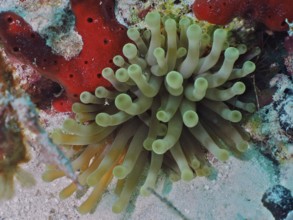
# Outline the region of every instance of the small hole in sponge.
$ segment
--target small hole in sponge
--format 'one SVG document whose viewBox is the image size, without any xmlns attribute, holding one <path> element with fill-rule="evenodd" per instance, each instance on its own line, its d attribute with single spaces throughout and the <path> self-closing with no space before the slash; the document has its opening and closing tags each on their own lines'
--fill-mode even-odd
<svg viewBox="0 0 293 220">
<path fill-rule="evenodd" d="M 70 74 L 69 77 L 72 78 L 75 76 L 72 74 Z"/>
<path fill-rule="evenodd" d="M 107 11 L 112 11 L 113 9 L 113 7 L 108 7 L 110 6 L 106 7 Z"/>
<path fill-rule="evenodd" d="M 285 19 L 281 24 L 281 26 L 285 26 L 287 23 L 286 24 Z"/>
<path fill-rule="evenodd" d="M 97 77 L 97 78 L 101 78 L 102 77 L 100 72 L 99 74 L 98 72 Z"/>
<path fill-rule="evenodd" d="M 13 18 L 12 17 L 8 17 L 7 20 L 8 23 L 12 23 L 13 22 Z"/>
<path fill-rule="evenodd" d="M 108 44 L 109 42 L 109 40 L 108 39 L 104 39 L 103 43 L 104 41 L 104 44 Z"/>
<path fill-rule="evenodd" d="M 111 63 L 112 65 L 113 62 L 112 58 L 111 60 L 110 58 L 109 63 Z"/>
<path fill-rule="evenodd" d="M 17 47 L 13 47 L 13 51 L 15 52 L 19 52 L 21 50 Z"/>
<path fill-rule="evenodd" d="M 93 21 L 93 18 L 89 17 L 88 19 L 87 17 L 87 22 L 90 23 L 94 22 Z"/>
<path fill-rule="evenodd" d="M 84 61 L 84 64 L 88 64 L 88 61 Z"/>
<path fill-rule="evenodd" d="M 78 95 L 76 94 L 72 95 L 76 98 L 78 98 Z"/>
</svg>

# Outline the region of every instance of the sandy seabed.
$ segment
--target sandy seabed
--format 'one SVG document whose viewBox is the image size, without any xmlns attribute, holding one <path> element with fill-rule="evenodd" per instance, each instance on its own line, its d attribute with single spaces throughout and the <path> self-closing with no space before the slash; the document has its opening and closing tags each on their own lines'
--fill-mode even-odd
<svg viewBox="0 0 293 220">
<path fill-rule="evenodd" d="M 198 177 L 187 183 L 181 181 L 174 183 L 170 181 L 162 174 L 158 181 L 156 192 L 168 202 L 163 202 L 153 194 L 148 197 L 134 196 L 126 211 L 120 214 L 115 214 L 111 212 L 111 207 L 116 198 L 114 192 L 114 184 L 111 185 L 93 214 L 81 215 L 75 209 L 80 205 L 84 198 L 77 199 L 73 196 L 66 200 L 62 201 L 58 198 L 59 191 L 65 187 L 70 181 L 64 178 L 57 180 L 52 183 L 46 183 L 41 180 L 41 176 L 44 169 L 44 166 L 38 158 L 38 153 L 33 149 L 31 153 L 33 158 L 24 168 L 34 174 L 37 182 L 35 186 L 29 189 L 21 188 L 16 183 L 16 195 L 12 200 L 0 202 L 0 220 L 24 220 L 28 219 L 33 220 L 60 220 L 83 219 L 91 220 L 102 219 L 131 219 L 136 220 L 165 219 L 171 220 L 182 219 L 174 209 L 175 206 L 187 219 L 206 220 L 242 220 L 246 219 L 259 220 L 273 220 L 271 213 L 262 205 L 261 198 L 266 189 L 276 184 L 281 184 L 293 191 L 293 181 L 292 176 L 293 170 L 292 165 L 289 164 L 277 167 L 270 161 L 256 150 L 257 146 L 252 146 L 249 151 L 245 154 L 245 160 L 240 160 L 231 156 L 229 161 L 225 163 L 217 161 L 212 161 L 212 164 L 215 168 L 215 173 L 209 178 L 205 178 Z M 167 205 L 169 201 L 174 207 Z"/>
</svg>

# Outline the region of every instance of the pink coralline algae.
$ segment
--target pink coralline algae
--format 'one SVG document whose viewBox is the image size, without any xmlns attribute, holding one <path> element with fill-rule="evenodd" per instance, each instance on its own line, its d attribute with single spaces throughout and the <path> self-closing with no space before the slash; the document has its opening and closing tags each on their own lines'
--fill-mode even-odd
<svg viewBox="0 0 293 220">
<path fill-rule="evenodd" d="M 289 55 L 293 55 L 293 36 L 288 36 L 285 40 L 284 47 L 285 45 L 285 48 L 287 51 Z"/>
<path fill-rule="evenodd" d="M 290 36 L 286 38 L 284 44 L 286 50 L 288 54 L 286 58 L 285 56 L 285 64 L 288 72 L 292 77 L 293 75 L 293 36 Z"/>
</svg>

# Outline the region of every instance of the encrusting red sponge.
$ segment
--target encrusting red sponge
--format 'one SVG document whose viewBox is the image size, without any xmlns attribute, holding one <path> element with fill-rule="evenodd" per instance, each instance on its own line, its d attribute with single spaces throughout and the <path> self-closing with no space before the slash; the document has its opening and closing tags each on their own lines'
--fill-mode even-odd
<svg viewBox="0 0 293 220">
<path fill-rule="evenodd" d="M 288 30 L 288 26 L 285 21 L 286 17 L 291 23 L 293 20 L 293 4 L 292 0 L 249 0 L 245 1 L 241 0 L 195 0 L 193 7 L 193 11 L 196 17 L 200 20 L 205 20 L 211 23 L 220 25 L 224 25 L 230 22 L 233 18 L 238 17 L 242 17 L 253 20 L 263 23 L 270 29 L 274 31 L 284 31 Z"/>
<path fill-rule="evenodd" d="M 122 49 L 123 45 L 129 41 L 126 34 L 126 28 L 117 22 L 114 15 L 114 0 L 105 0 L 101 1 L 93 0 L 82 1 L 78 0 L 71 0 L 71 7 L 76 18 L 76 31 L 82 36 L 83 44 L 83 48 L 79 55 L 68 61 L 61 56 L 52 53 L 51 48 L 47 46 L 45 41 L 39 34 L 34 32 L 29 24 L 23 18 L 12 12 L 6 12 L 0 13 L 0 38 L 9 57 L 11 57 L 31 66 L 44 76 L 60 84 L 66 92 L 64 97 L 57 100 L 55 100 L 53 104 L 56 110 L 63 111 L 70 111 L 71 103 L 78 100 L 81 92 L 86 91 L 93 92 L 97 86 L 102 86 L 109 87 L 110 83 L 102 77 L 101 72 L 106 67 L 114 67 L 112 59 L 116 54 L 120 54 Z"/>
</svg>

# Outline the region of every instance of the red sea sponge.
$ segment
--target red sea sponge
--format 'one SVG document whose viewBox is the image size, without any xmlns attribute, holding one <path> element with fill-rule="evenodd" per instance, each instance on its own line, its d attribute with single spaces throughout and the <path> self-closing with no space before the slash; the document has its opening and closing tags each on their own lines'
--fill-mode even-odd
<svg viewBox="0 0 293 220">
<path fill-rule="evenodd" d="M 286 17 L 289 21 L 293 21 L 293 7 L 292 0 L 250 0 L 246 1 L 240 0 L 195 0 L 193 7 L 194 14 L 198 19 L 207 21 L 215 24 L 222 25 L 229 23 L 233 18 L 238 17 L 242 17 L 257 21 L 263 23 L 270 29 L 274 31 L 284 31 L 288 30 L 288 26 L 285 21 Z"/>
<path fill-rule="evenodd" d="M 112 57 L 121 52 L 122 46 L 127 42 L 126 29 L 115 20 L 114 13 L 114 1 L 110 0 L 99 1 L 95 0 L 80 1 L 76 0 L 71 0 L 71 6 L 76 18 L 76 30 L 82 36 L 83 42 L 83 49 L 79 55 L 68 61 L 61 56 L 52 53 L 51 48 L 47 46 L 45 41 L 39 34 L 34 32 L 31 27 L 24 19 L 12 12 L 6 12 L 0 13 L 0 38 L 4 45 L 5 50 L 9 56 L 33 67 L 43 75 L 54 81 L 59 83 L 65 90 L 67 96 L 54 103 L 55 108 L 61 111 L 70 110 L 71 102 L 78 100 L 80 93 L 84 91 L 88 91 L 93 92 L 98 85 L 109 87 L 110 83 L 102 77 L 101 72 L 106 67 L 115 67 L 112 63 Z"/>
<path fill-rule="evenodd" d="M 193 6 L 193 10 L 196 17 L 197 18 L 201 20 L 206 20 L 211 23 L 222 25 L 229 23 L 235 15 L 235 10 L 236 6 L 235 2 L 237 2 L 237 0 L 218 1 L 218 0 L 214 1 L 200 0 L 195 0 L 195 2 Z"/>
</svg>

